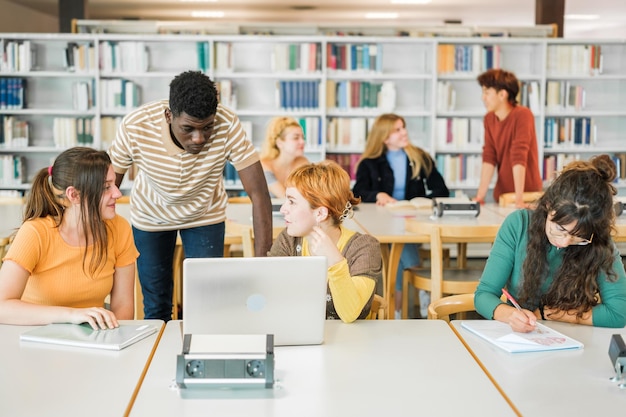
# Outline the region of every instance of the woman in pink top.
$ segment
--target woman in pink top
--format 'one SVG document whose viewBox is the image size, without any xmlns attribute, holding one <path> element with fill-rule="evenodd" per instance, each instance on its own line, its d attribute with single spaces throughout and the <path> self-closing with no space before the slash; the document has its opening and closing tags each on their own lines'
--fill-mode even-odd
<svg viewBox="0 0 626 417">
<path fill-rule="evenodd" d="M 0 269 L 0 323 L 22 325 L 41 325 L 51 323 L 89 323 L 94 329 L 118 327 L 118 319 L 132 319 L 134 314 L 134 295 L 135 263 L 138 253 L 133 240 L 130 226 L 125 219 L 117 215 L 115 210 L 116 200 L 121 194 L 115 183 L 115 175 L 107 152 L 77 146 L 65 151 L 56 158 L 53 166 L 41 170 L 35 177 L 27 200 L 23 224 L 17 232 Z M 105 309 L 105 298 L 110 294 L 110 305 Z"/>
</svg>

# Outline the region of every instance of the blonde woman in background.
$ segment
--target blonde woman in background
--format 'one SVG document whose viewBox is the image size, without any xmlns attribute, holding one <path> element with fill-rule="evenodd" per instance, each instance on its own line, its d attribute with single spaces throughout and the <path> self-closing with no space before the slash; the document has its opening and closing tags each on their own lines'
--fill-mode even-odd
<svg viewBox="0 0 626 417">
<path fill-rule="evenodd" d="M 308 159 L 304 156 L 305 140 L 301 125 L 295 119 L 288 117 L 277 117 L 271 120 L 267 130 L 266 137 L 261 150 L 261 162 L 270 193 L 271 197 L 280 198 L 285 198 L 285 182 L 289 174 L 295 169 L 308 163 Z"/>
<path fill-rule="evenodd" d="M 410 142 L 404 118 L 397 114 L 381 114 L 375 121 L 368 136 L 365 150 L 357 166 L 356 181 L 353 190 L 356 197 L 360 197 L 363 202 L 373 202 L 382 206 L 401 200 L 409 200 L 416 197 L 449 197 L 449 191 L 442 176 L 436 168 L 435 163 L 428 153 Z M 396 280 L 396 318 L 400 317 L 403 270 L 420 264 L 417 244 L 406 244 L 402 252 Z M 420 290 L 420 312 L 422 317 L 426 318 L 428 305 L 430 301 L 429 293 Z"/>
</svg>

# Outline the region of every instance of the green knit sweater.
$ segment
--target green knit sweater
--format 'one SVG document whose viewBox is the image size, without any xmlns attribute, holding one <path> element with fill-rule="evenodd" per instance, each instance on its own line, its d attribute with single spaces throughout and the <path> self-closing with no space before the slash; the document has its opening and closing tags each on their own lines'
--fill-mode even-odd
<svg viewBox="0 0 626 417">
<path fill-rule="evenodd" d="M 507 217 L 502 225 L 492 248 L 479 284 L 475 294 L 475 305 L 477 312 L 486 318 L 491 319 L 497 306 L 501 303 L 502 288 L 506 287 L 513 297 L 517 298 L 521 281 L 522 267 L 525 258 L 528 238 L 528 230 L 531 212 L 527 210 L 518 210 Z M 626 326 L 626 276 L 621 256 L 615 248 L 613 268 L 617 274 L 618 279 L 614 282 L 609 282 L 604 271 L 597 277 L 601 303 L 592 309 L 593 326 L 620 328 Z M 547 291 L 553 281 L 555 272 L 561 264 L 564 251 L 551 246 L 546 254 L 550 272 L 542 288 L 543 294 Z"/>
</svg>

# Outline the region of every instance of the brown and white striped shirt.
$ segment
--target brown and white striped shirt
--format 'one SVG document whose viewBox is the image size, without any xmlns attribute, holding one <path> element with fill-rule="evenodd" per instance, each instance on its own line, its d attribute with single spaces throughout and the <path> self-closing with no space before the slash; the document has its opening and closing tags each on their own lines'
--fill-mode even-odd
<svg viewBox="0 0 626 417">
<path fill-rule="evenodd" d="M 125 173 L 135 163 L 137 171 L 131 194 L 131 223 L 140 230 L 149 231 L 175 230 L 219 223 L 226 219 L 225 211 L 227 200 L 223 179 L 223 170 L 228 159 L 238 171 L 245 168 L 260 160 L 258 154 L 242 128 L 238 118 L 230 109 L 218 105 L 213 135 L 199 154 L 190 154 L 176 146 L 171 139 L 169 126 L 165 118 L 165 111 L 168 107 L 168 100 L 163 100 L 145 104 L 125 116 L 118 130 L 115 140 L 109 150 L 115 172 L 119 174 Z"/>
</svg>

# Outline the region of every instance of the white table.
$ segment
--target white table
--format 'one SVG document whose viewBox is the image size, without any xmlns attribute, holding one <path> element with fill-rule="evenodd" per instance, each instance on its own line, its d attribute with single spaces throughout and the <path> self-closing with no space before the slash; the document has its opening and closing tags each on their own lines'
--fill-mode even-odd
<svg viewBox="0 0 626 417">
<path fill-rule="evenodd" d="M 544 416 L 596 416 L 623 415 L 626 409 L 626 390 L 620 390 L 615 383 L 609 380 L 615 373 L 608 355 L 611 334 L 626 334 L 626 329 L 611 329 L 547 321 L 543 323 L 556 330 L 581 342 L 586 346 L 581 350 L 524 353 L 514 354 L 507 353 L 461 327 L 461 321 L 453 321 L 452 325 L 505 394 L 525 417 Z"/>
<path fill-rule="evenodd" d="M 0 361 L 0 416 L 28 416 L 101 417 L 122 416 L 127 408 L 141 379 L 159 336 L 160 331 L 120 351 L 110 351 L 87 348 L 81 348 L 31 342 L 20 342 L 19 335 L 33 326 L 22 326 L 0 325 L 0 349 L 2 353 Z M 157 325 L 161 331 L 164 322 L 157 320 L 145 321 L 120 321 L 124 323 L 143 323 Z"/>
<path fill-rule="evenodd" d="M 269 390 L 263 389 L 253 391 L 203 390 L 201 395 L 191 395 L 188 390 L 178 389 L 173 385 L 176 369 L 176 356 L 182 350 L 181 321 L 172 321 L 168 323 L 131 411 L 131 416 L 270 416 L 274 417 L 287 416 L 394 416 L 506 416 L 515 415 L 512 409 L 467 351 L 446 323 L 442 321 L 408 320 L 360 321 L 348 325 L 337 321 L 327 321 L 325 343 L 318 346 L 276 347 L 275 352 L 277 387 Z"/>
</svg>

